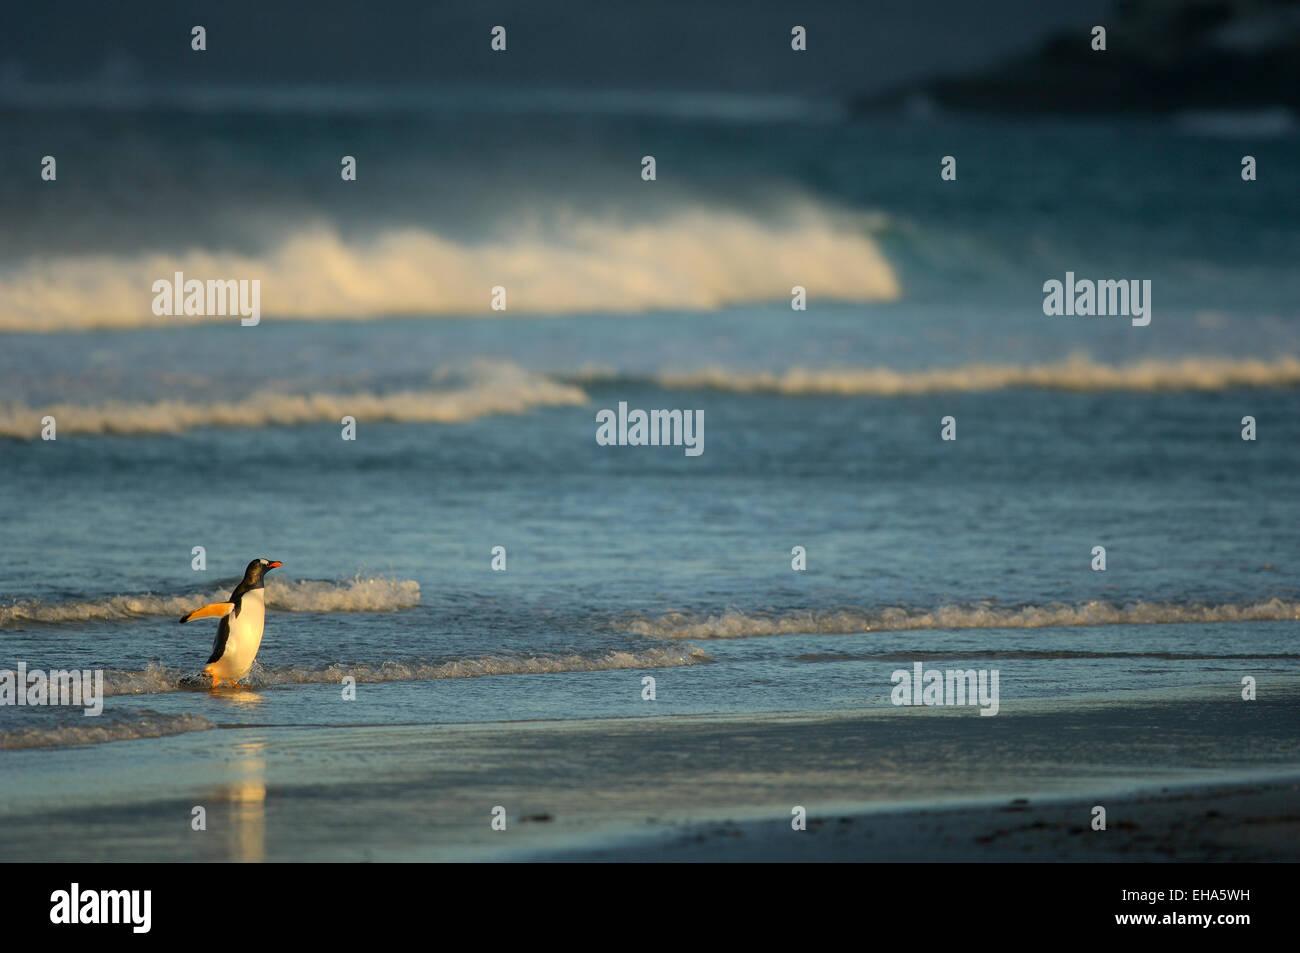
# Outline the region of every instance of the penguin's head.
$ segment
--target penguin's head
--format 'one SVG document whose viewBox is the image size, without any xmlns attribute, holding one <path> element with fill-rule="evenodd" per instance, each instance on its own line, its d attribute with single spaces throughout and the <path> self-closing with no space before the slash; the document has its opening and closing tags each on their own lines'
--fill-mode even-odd
<svg viewBox="0 0 1300 953">
<path fill-rule="evenodd" d="M 245 569 L 244 581 L 249 584 L 255 584 L 260 582 L 265 574 L 269 570 L 281 567 L 283 563 L 263 558 L 258 558 L 251 561 Z"/>
</svg>

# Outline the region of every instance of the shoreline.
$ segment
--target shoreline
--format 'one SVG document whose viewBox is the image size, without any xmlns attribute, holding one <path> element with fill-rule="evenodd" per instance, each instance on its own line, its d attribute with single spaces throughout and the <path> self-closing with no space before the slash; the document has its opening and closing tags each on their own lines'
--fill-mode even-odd
<svg viewBox="0 0 1300 953">
<path fill-rule="evenodd" d="M 927 806 L 883 805 L 875 808 L 808 812 L 805 831 L 793 831 L 790 817 L 688 823 L 658 834 L 607 838 L 604 843 L 533 853 L 508 859 L 523 862 L 1294 862 L 1300 861 L 1300 770 L 1253 780 L 1173 784 L 1117 796 L 994 799 L 984 803 Z M 1106 808 L 1106 830 L 1092 829 L 1092 809 L 1099 804 Z"/>
<path fill-rule="evenodd" d="M 1295 860 L 1300 854 L 1300 765 L 1295 745 L 1300 718 L 1296 689 L 1275 687 L 1255 703 L 1220 689 L 1182 697 L 1029 704 L 986 719 L 969 710 L 879 707 L 863 710 L 459 724 L 289 725 L 259 722 L 115 744 L 6 752 L 5 836 L 0 839 L 0 859 L 105 861 L 952 860 Z M 372 702 L 391 706 L 408 696 L 400 684 L 372 688 Z M 1108 831 L 1091 833 L 1091 807 L 1106 806 Z M 807 831 L 790 830 L 792 807 L 806 808 Z M 207 829 L 191 829 L 190 816 L 201 805 Z M 595 672 L 574 684 L 597 683 L 609 676 Z M 502 811 L 509 826 L 492 825 Z"/>
</svg>

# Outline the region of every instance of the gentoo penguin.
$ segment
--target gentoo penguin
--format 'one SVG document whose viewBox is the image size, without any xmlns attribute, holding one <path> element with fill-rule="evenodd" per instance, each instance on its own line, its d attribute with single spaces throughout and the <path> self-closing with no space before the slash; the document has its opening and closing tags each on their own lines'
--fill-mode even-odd
<svg viewBox="0 0 1300 953">
<path fill-rule="evenodd" d="M 210 604 L 194 611 L 179 619 L 180 623 L 207 617 L 221 617 L 212 653 L 203 672 L 212 677 L 214 688 L 225 682 L 234 685 L 249 672 L 258 651 L 263 634 L 265 607 L 264 573 L 282 566 L 281 562 L 258 558 L 248 564 L 243 579 L 233 591 L 229 601 Z"/>
</svg>

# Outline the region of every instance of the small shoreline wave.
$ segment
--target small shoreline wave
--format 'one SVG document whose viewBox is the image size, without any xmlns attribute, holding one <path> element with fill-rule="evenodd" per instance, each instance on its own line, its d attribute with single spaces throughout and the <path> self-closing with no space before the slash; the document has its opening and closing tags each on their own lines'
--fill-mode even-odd
<svg viewBox="0 0 1300 953">
<path fill-rule="evenodd" d="M 731 610 L 715 615 L 675 612 L 656 617 L 637 617 L 623 622 L 620 628 L 650 638 L 703 640 L 810 634 L 856 634 L 913 630 L 1078 627 L 1114 625 L 1185 624 L 1300 620 L 1300 603 L 1275 598 L 1246 604 L 1184 605 L 1166 602 L 1139 602 L 1124 604 L 1093 602 L 1077 606 L 1054 604 L 1040 606 L 1002 607 L 990 605 L 953 605 L 930 609 L 904 607 L 856 608 L 768 613 Z"/>
<path fill-rule="evenodd" d="M 639 652 L 611 651 L 597 655 L 570 654 L 525 656 L 486 656 L 446 660 L 391 660 L 378 663 L 333 663 L 315 666 L 299 665 L 270 668 L 257 664 L 241 684 L 250 689 L 261 689 L 287 685 L 318 684 L 339 684 L 344 677 L 352 677 L 359 683 L 402 682 L 518 674 L 544 674 L 680 667 L 706 663 L 713 660 L 703 651 L 690 645 L 668 648 L 653 648 Z M 139 671 L 106 671 L 104 675 L 104 695 L 109 696 L 154 694 L 207 688 L 208 683 L 178 669 L 151 663 Z"/>
<path fill-rule="evenodd" d="M 564 378 L 585 387 L 633 383 L 648 384 L 670 390 L 713 390 L 744 394 L 768 394 L 784 396 L 856 396 L 898 397 L 948 393 L 974 393 L 1017 389 L 1092 392 L 1222 391 L 1238 388 L 1286 388 L 1300 386 L 1300 357 L 1285 356 L 1273 359 L 1194 357 L 1175 359 L 1150 359 L 1124 365 L 1110 365 L 1079 357 L 1056 362 L 1016 365 L 974 363 L 946 368 L 907 370 L 872 368 L 817 369 L 794 367 L 782 372 L 733 370 L 715 365 L 687 371 L 663 371 L 638 378 L 600 369 L 586 369 Z"/>
<path fill-rule="evenodd" d="M 420 586 L 415 580 L 357 576 L 341 582 L 268 578 L 266 585 L 267 604 L 269 609 L 293 612 L 390 612 L 413 607 L 420 603 Z M 228 599 L 229 588 L 196 593 L 169 595 L 142 594 L 113 596 L 96 600 L 47 602 L 35 600 L 0 607 L 0 630 L 31 622 L 52 624 L 151 617 L 180 616 L 201 605 Z"/>
<path fill-rule="evenodd" d="M 142 710 L 120 709 L 91 718 L 78 717 L 73 721 L 10 727 L 0 730 L 0 750 L 16 750 L 98 744 L 120 741 L 162 737 L 211 729 L 217 726 L 205 717 L 189 713 L 171 714 Z"/>
<path fill-rule="evenodd" d="M 544 374 L 508 364 L 492 365 L 480 362 L 469 368 L 472 377 L 460 386 L 386 393 L 366 392 L 289 394 L 262 392 L 237 400 L 194 401 L 174 400 L 138 401 L 108 400 L 97 403 L 34 405 L 0 401 L 0 437 L 33 442 L 41 436 L 42 417 L 54 416 L 60 434 L 136 436 L 177 434 L 201 428 L 250 429 L 336 423 L 345 415 L 372 422 L 455 424 L 492 416 L 517 415 L 548 407 L 577 407 L 590 403 L 590 388 L 652 387 L 670 391 L 705 391 L 789 397 L 910 397 L 949 393 L 983 393 L 1016 390 L 1044 390 L 1087 393 L 1222 392 L 1237 389 L 1300 388 L 1300 357 L 1288 355 L 1272 359 L 1195 357 L 1147 360 L 1121 365 L 1102 364 L 1086 358 L 1022 365 L 968 364 L 945 368 L 899 370 L 888 368 L 790 368 L 784 371 L 745 371 L 716 366 L 640 374 L 590 367 L 567 373 Z"/>
<path fill-rule="evenodd" d="M 199 402 L 180 400 L 136 401 L 110 400 L 92 404 L 61 404 L 32 407 L 14 403 L 0 403 L 0 436 L 32 441 L 40 438 L 43 416 L 54 416 L 60 434 L 112 434 L 117 435 L 174 434 L 205 427 L 245 429 L 338 422 L 344 415 L 371 422 L 429 423 L 461 423 L 487 416 L 522 414 L 539 407 L 582 405 L 588 397 L 580 388 L 519 369 L 500 368 L 465 387 L 381 393 L 372 392 L 288 394 L 260 392 L 241 399 Z"/>
</svg>

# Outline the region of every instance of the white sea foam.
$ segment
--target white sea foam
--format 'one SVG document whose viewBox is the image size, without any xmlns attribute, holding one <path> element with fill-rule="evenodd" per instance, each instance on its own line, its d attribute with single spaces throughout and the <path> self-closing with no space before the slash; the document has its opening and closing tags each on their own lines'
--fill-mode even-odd
<svg viewBox="0 0 1300 953">
<path fill-rule="evenodd" d="M 32 440 L 40 436 L 42 418 L 48 414 L 56 419 L 59 434 L 137 434 L 176 433 L 200 427 L 245 428 L 338 422 L 345 414 L 362 421 L 389 421 L 409 423 L 456 423 L 491 415 L 524 413 L 536 407 L 581 405 L 587 398 L 582 389 L 507 364 L 486 368 L 473 368 L 474 375 L 465 386 L 382 394 L 374 393 L 292 395 L 262 392 L 234 401 L 205 401 L 164 400 L 143 402 L 109 401 L 89 405 L 59 404 L 34 407 L 0 403 L 0 436 Z"/>
<path fill-rule="evenodd" d="M 347 242 L 329 226 L 301 230 L 269 252 L 256 256 L 200 251 L 127 257 L 107 255 L 61 256 L 29 261 L 0 276 L 0 330 L 39 331 L 182 324 L 197 321 L 230 321 L 223 317 L 160 317 L 152 314 L 153 282 L 182 271 L 187 277 L 259 279 L 262 285 L 261 311 L 266 318 L 368 318 L 389 315 L 491 315 L 491 288 L 505 286 L 509 313 L 546 314 L 602 311 L 713 310 L 730 304 L 788 298 L 795 284 L 816 288 L 820 300 L 878 301 L 898 297 L 898 280 L 868 233 L 870 223 L 803 201 L 778 222 L 728 210 L 685 209 L 662 220 L 630 224 L 604 220 L 578 220 L 541 233 L 529 229 L 487 241 L 467 243 L 417 228 L 390 231 L 364 242 Z"/>
<path fill-rule="evenodd" d="M 913 370 L 878 368 L 816 369 L 794 368 L 779 373 L 737 371 L 714 366 L 687 371 L 663 371 L 650 378 L 654 384 L 669 389 L 709 389 L 745 393 L 770 393 L 788 396 L 870 396 L 891 397 L 957 392 L 985 392 L 1019 388 L 1077 391 L 1211 391 L 1256 387 L 1292 387 L 1300 384 L 1300 357 L 1284 356 L 1272 360 L 1199 357 L 1179 359 L 1151 359 L 1123 365 L 1106 365 L 1081 356 L 1058 362 L 1022 365 L 969 364 L 948 368 Z M 617 374 L 590 369 L 570 377 L 576 384 L 593 385 L 617 380 Z"/>
<path fill-rule="evenodd" d="M 420 601 L 419 582 L 381 577 L 358 577 L 340 582 L 270 577 L 266 583 L 267 604 L 269 608 L 285 611 L 316 612 L 390 612 L 418 605 Z M 158 616 L 179 617 L 199 606 L 228 599 L 229 589 L 167 596 L 147 594 L 111 596 L 103 599 L 78 601 L 30 601 L 0 607 L 0 630 L 27 622 L 56 623 L 127 619 Z"/>
<path fill-rule="evenodd" d="M 39 438 L 43 416 L 55 416 L 60 434 L 139 434 L 176 433 L 200 427 L 250 428 L 336 422 L 346 414 L 362 420 L 413 423 L 457 423 L 492 415 L 525 413 L 541 406 L 579 406 L 589 401 L 584 387 L 624 382 L 631 379 L 617 371 L 588 368 L 558 379 L 507 364 L 471 366 L 472 376 L 463 386 L 382 394 L 377 393 L 285 395 L 268 392 L 233 401 L 107 401 L 90 405 L 54 404 L 34 407 L 0 402 L 0 436 L 32 440 Z M 650 383 L 669 390 L 712 390 L 792 396 L 865 396 L 894 397 L 956 392 L 984 392 L 1021 388 L 1090 392 L 1221 391 L 1244 388 L 1300 386 L 1300 357 L 1284 356 L 1272 360 L 1207 358 L 1152 359 L 1125 365 L 1105 365 L 1081 357 L 1053 363 L 1022 365 L 974 364 L 927 370 L 792 368 L 783 372 L 749 372 L 711 366 L 690 371 L 663 371 L 648 378 Z"/>
<path fill-rule="evenodd" d="M 952 605 L 933 609 L 897 607 L 865 608 L 850 607 L 821 611 L 801 611 L 782 613 L 750 613 L 734 610 L 714 615 L 670 613 L 656 618 L 630 618 L 623 627 L 638 634 L 657 638 L 702 640 L 798 634 L 855 634 L 873 631 L 898 631 L 940 629 L 1030 628 L 1149 624 L 1180 624 L 1300 620 L 1300 602 L 1272 599 L 1236 605 L 1182 605 L 1164 602 L 1138 602 L 1121 605 L 1096 601 L 1077 606 L 1058 604 L 1018 607 Z"/>
<path fill-rule="evenodd" d="M 684 645 L 679 648 L 654 648 L 638 652 L 616 651 L 590 656 L 575 654 L 516 657 L 512 656 L 487 656 L 439 662 L 389 661 L 377 665 L 363 664 L 337 664 L 322 668 L 296 666 L 262 670 L 250 686 L 319 682 L 338 683 L 344 676 L 352 676 L 359 682 L 388 682 L 519 674 L 542 674 L 688 666 L 710 661 L 709 655 L 694 646 Z"/>
<path fill-rule="evenodd" d="M 71 722 L 44 722 L 0 730 L 0 749 L 20 749 L 93 744 L 148 738 L 154 738 L 210 729 L 216 726 L 204 717 L 190 713 L 170 714 L 148 711 L 119 710 L 91 719 L 82 718 Z"/>
<path fill-rule="evenodd" d="M 241 683 L 248 688 L 264 688 L 283 685 L 320 683 L 337 684 L 348 675 L 360 682 L 397 682 L 519 674 L 537 674 L 679 667 L 700 664 L 712 660 L 705 652 L 690 644 L 639 651 L 611 651 L 598 655 L 565 654 L 561 655 L 515 656 L 495 655 L 439 661 L 393 660 L 377 663 L 337 663 L 326 665 L 300 665 L 270 668 L 257 664 Z M 183 687 L 207 688 L 208 682 L 189 678 L 186 685 L 181 684 L 188 674 L 178 669 L 152 664 L 139 671 L 105 671 L 104 692 L 106 696 L 171 692 Z"/>
</svg>

